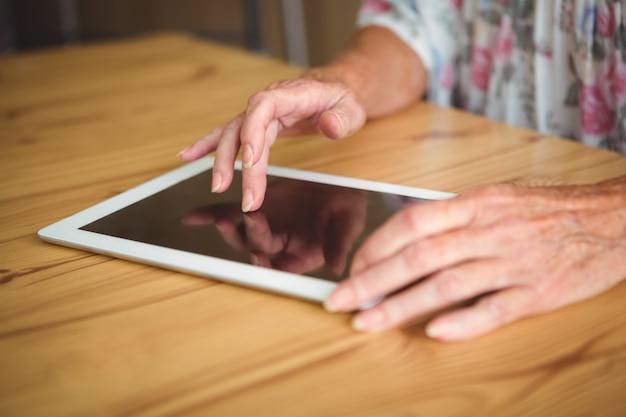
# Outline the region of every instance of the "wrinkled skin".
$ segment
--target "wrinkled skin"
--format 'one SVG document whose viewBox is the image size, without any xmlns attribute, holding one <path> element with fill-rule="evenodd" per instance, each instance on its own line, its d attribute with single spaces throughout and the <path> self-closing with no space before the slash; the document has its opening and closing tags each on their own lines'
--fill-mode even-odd
<svg viewBox="0 0 626 417">
<path fill-rule="evenodd" d="M 597 295 L 626 278 L 626 180 L 592 186 L 525 188 L 507 185 L 481 187 L 464 193 L 455 199 L 408 207 L 396 215 L 372 236 L 355 256 L 351 276 L 325 303 L 331 311 L 352 311 L 367 301 L 402 290 L 371 309 L 356 315 L 353 325 L 359 330 L 380 331 L 395 327 L 422 316 L 480 296 L 477 302 L 438 315 L 427 325 L 427 335 L 446 341 L 470 339 L 521 318 L 549 311 Z"/>
</svg>

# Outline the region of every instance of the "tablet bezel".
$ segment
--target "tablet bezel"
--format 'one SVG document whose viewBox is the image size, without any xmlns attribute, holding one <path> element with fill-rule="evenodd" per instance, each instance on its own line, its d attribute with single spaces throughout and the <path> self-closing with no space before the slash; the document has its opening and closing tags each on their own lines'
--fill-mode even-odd
<svg viewBox="0 0 626 417">
<path fill-rule="evenodd" d="M 215 159 L 207 157 L 182 166 L 44 228 L 37 233 L 44 241 L 165 268 L 202 277 L 209 278 L 317 302 L 323 302 L 334 289 L 338 283 L 312 277 L 300 275 L 184 251 L 97 233 L 79 229 L 82 227 L 211 168 Z M 269 166 L 267 171 L 269 175 L 392 194 L 429 200 L 438 200 L 452 198 L 455 194 L 444 192 L 301 170 L 274 166 Z M 236 160 L 235 169 L 241 171 L 241 162 Z"/>
</svg>

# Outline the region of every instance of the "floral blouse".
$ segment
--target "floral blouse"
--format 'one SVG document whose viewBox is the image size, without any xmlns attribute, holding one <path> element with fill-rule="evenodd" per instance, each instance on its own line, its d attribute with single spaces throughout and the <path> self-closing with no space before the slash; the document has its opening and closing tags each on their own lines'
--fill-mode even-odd
<svg viewBox="0 0 626 417">
<path fill-rule="evenodd" d="M 544 133 L 570 138 L 589 145 L 626 153 L 626 0 L 364 0 L 359 15 L 359 26 L 378 25 L 389 28 L 414 49 L 430 72 L 428 99 L 440 105 L 455 106 L 507 123 L 536 129 Z"/>
</svg>

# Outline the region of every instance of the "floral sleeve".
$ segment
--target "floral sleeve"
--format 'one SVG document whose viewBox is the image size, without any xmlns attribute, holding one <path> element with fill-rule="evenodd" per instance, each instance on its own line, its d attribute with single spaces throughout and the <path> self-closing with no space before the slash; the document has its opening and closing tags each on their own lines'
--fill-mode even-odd
<svg viewBox="0 0 626 417">
<path fill-rule="evenodd" d="M 415 50 L 428 69 L 428 100 L 441 105 L 458 107 L 513 125 L 535 129 L 543 133 L 570 138 L 588 145 L 626 153 L 626 0 L 363 0 L 358 21 L 359 26 L 379 25 L 390 29 Z"/>
<path fill-rule="evenodd" d="M 371 25 L 381 26 L 390 30 L 407 43 L 420 57 L 426 67 L 430 69 L 432 61 L 430 51 L 430 46 L 426 32 L 426 27 L 423 17 L 414 0 L 365 0 L 362 5 L 359 13 L 357 25 L 361 27 Z"/>
</svg>

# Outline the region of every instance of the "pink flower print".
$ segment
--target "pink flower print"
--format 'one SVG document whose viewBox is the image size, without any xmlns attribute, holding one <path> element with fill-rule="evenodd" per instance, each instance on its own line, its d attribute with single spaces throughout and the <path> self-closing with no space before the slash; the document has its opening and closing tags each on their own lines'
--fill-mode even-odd
<svg viewBox="0 0 626 417">
<path fill-rule="evenodd" d="M 455 80 L 455 69 L 451 62 L 446 62 L 443 66 L 440 71 L 439 78 L 439 83 L 441 87 L 445 90 L 452 90 L 454 86 Z"/>
<path fill-rule="evenodd" d="M 366 13 L 377 14 L 383 14 L 388 12 L 392 10 L 392 7 L 388 0 L 366 0 L 361 7 L 361 11 Z"/>
<path fill-rule="evenodd" d="M 551 47 L 545 44 L 537 43 L 535 43 L 534 46 L 536 52 L 540 54 L 549 59 L 552 59 L 553 55 L 553 53 Z"/>
<path fill-rule="evenodd" d="M 472 82 L 475 87 L 482 91 L 486 91 L 488 87 L 493 63 L 493 59 L 491 51 L 487 48 L 479 47 L 475 46 L 473 49 L 471 67 L 471 72 Z"/>
<path fill-rule="evenodd" d="M 508 60 L 510 57 L 513 50 L 514 40 L 514 31 L 513 33 L 511 18 L 507 16 L 505 16 L 502 21 L 499 32 L 497 40 L 497 57 L 501 59 Z"/>
<path fill-rule="evenodd" d="M 616 104 L 619 106 L 626 104 L 626 65 L 622 61 L 620 51 L 615 51 L 615 53 L 611 54 L 606 61 L 606 67 L 607 69 L 603 79 L 608 86 L 608 90 L 612 99 L 611 104 Z"/>
<path fill-rule="evenodd" d="M 616 27 L 616 20 L 615 15 L 614 6 L 608 3 L 606 3 L 599 11 L 597 18 L 597 33 L 601 36 L 607 38 L 613 38 Z"/>
<path fill-rule="evenodd" d="M 463 6 L 463 0 L 451 0 L 452 6 L 457 10 L 462 10 Z"/>
<path fill-rule="evenodd" d="M 582 127 L 585 134 L 600 136 L 607 134 L 613 128 L 615 121 L 615 117 L 604 97 L 600 88 L 596 85 L 584 85 L 580 94 L 580 108 L 582 115 Z"/>
<path fill-rule="evenodd" d="M 613 90 L 617 99 L 617 103 L 621 106 L 626 104 L 626 64 L 623 63 L 621 59 L 617 58 L 615 70 L 613 74 Z"/>
</svg>

